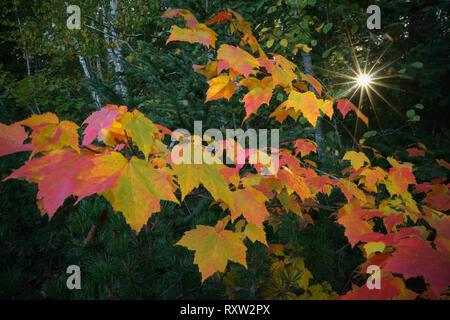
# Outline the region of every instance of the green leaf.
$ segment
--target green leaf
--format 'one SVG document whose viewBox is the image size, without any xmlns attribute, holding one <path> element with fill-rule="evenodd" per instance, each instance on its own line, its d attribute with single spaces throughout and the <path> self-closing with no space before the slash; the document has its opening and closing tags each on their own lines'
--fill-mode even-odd
<svg viewBox="0 0 450 320">
<path fill-rule="evenodd" d="M 370 33 L 371 38 L 374 42 L 378 42 L 378 38 L 377 37 L 374 33 Z"/>
<path fill-rule="evenodd" d="M 331 52 L 337 47 L 335 46 L 332 47 L 328 49 L 322 54 L 322 58 L 324 58 L 328 57 Z"/>
<path fill-rule="evenodd" d="M 424 109 L 424 106 L 421 104 L 416 104 L 414 107 L 417 109 Z"/>
<path fill-rule="evenodd" d="M 333 24 L 334 23 L 328 23 L 324 26 L 323 31 L 325 33 L 327 33 L 332 28 Z"/>
<path fill-rule="evenodd" d="M 411 119 L 412 118 L 415 116 L 415 111 L 412 109 L 408 110 L 406 113 L 407 117 Z"/>
<path fill-rule="evenodd" d="M 410 65 L 410 66 L 414 68 L 419 69 L 423 68 L 423 63 L 421 62 L 415 62 Z"/>
<path fill-rule="evenodd" d="M 316 46 L 317 44 L 317 40 L 312 40 L 311 43 L 312 46 Z"/>
<path fill-rule="evenodd" d="M 377 131 L 373 130 L 372 131 L 368 131 L 364 133 L 363 137 L 365 138 L 369 138 L 375 136 L 377 133 Z"/>
</svg>

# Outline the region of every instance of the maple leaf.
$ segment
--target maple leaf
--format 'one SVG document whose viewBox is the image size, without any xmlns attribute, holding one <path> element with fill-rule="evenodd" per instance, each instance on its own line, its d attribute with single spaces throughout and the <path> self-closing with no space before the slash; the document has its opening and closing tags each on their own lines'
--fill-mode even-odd
<svg viewBox="0 0 450 320">
<path fill-rule="evenodd" d="M 269 200 L 263 193 L 251 187 L 248 187 L 244 189 L 239 189 L 233 192 L 233 198 L 234 206 L 230 208 L 232 220 L 234 220 L 242 214 L 247 221 L 259 227 L 262 227 L 263 222 L 269 215 L 264 202 Z"/>
<path fill-rule="evenodd" d="M 366 187 L 373 187 L 369 190 L 371 191 L 376 191 L 376 184 L 385 182 L 384 181 L 384 180 L 388 174 L 386 171 L 379 167 L 376 167 L 372 168 L 365 168 L 361 171 L 360 175 L 364 178 L 360 181 L 365 183 Z"/>
<path fill-rule="evenodd" d="M 130 135 L 133 140 L 144 154 L 147 160 L 150 153 L 167 153 L 168 151 L 166 147 L 160 139 L 160 133 L 157 127 L 153 123 L 153 122 L 146 117 L 138 110 L 134 110 L 132 113 L 128 112 L 123 116 L 122 123 L 123 129 L 126 130 L 127 134 L 130 133 Z"/>
<path fill-rule="evenodd" d="M 423 157 L 425 156 L 425 152 L 426 151 L 415 148 L 409 148 L 405 150 L 408 152 L 408 156 L 411 157 L 419 157 L 417 156 Z"/>
<path fill-rule="evenodd" d="M 366 221 L 374 214 L 378 214 L 378 212 L 374 212 L 368 211 L 362 208 L 357 202 L 353 202 L 345 205 L 338 211 L 338 217 L 337 222 L 345 227 L 345 235 L 353 248 L 360 240 L 363 235 L 370 234 L 372 233 L 372 226 Z"/>
<path fill-rule="evenodd" d="M 248 237 L 252 242 L 254 242 L 258 241 L 268 246 L 268 244 L 266 238 L 266 234 L 263 227 L 262 226 L 258 226 L 252 223 L 247 223 L 244 232 L 243 231 L 244 236 Z"/>
<path fill-rule="evenodd" d="M 386 186 L 391 195 L 395 194 L 399 195 L 408 190 L 408 184 L 417 184 L 415 177 L 408 167 L 391 167 L 389 173 L 387 180 Z"/>
<path fill-rule="evenodd" d="M 450 285 L 450 257 L 447 251 L 445 254 L 433 249 L 428 242 L 417 238 L 406 238 L 399 241 L 396 246 L 396 250 L 386 264 L 383 269 L 396 273 L 400 273 L 406 278 L 422 276 L 437 296 L 440 296 L 441 292 Z"/>
<path fill-rule="evenodd" d="M 291 189 L 291 190 L 295 191 L 302 201 L 312 196 L 311 192 L 309 188 L 306 183 L 304 178 L 296 174 L 286 167 L 284 167 L 277 172 L 277 177 L 283 185 L 285 185 Z"/>
<path fill-rule="evenodd" d="M 243 75 L 247 78 L 254 68 L 258 68 L 259 66 L 258 60 L 246 51 L 240 48 L 226 44 L 222 44 L 217 52 L 217 58 L 219 61 L 217 66 L 218 74 L 223 70 L 231 68 L 236 71 Z"/>
<path fill-rule="evenodd" d="M 237 85 L 234 81 L 230 81 L 230 77 L 227 75 L 223 75 L 214 78 L 208 81 L 209 88 L 206 94 L 206 98 L 205 102 L 222 98 L 230 99 L 236 89 Z"/>
<path fill-rule="evenodd" d="M 292 82 L 297 79 L 297 75 L 293 72 L 297 67 L 296 65 L 280 55 L 273 54 L 273 60 L 266 57 L 261 57 L 257 59 L 260 65 L 264 67 L 267 71 L 267 72 L 271 74 L 273 79 L 273 87 L 276 87 L 278 85 L 286 86 L 290 86 Z"/>
<path fill-rule="evenodd" d="M 352 103 L 347 100 L 343 99 L 338 99 L 337 102 L 337 107 L 338 109 L 341 113 L 344 119 L 348 112 L 352 110 L 349 105 L 350 104 Z"/>
<path fill-rule="evenodd" d="M 4 124 L 0 123 L 0 156 L 2 156 L 18 152 L 32 150 L 33 146 L 30 144 L 22 144 L 28 137 L 28 135 L 23 127 L 18 124 L 14 123 L 8 126 Z"/>
<path fill-rule="evenodd" d="M 337 107 L 345 119 L 346 114 L 351 110 L 355 112 L 358 118 L 359 118 L 368 126 L 369 119 L 356 107 L 348 100 L 344 99 L 337 99 Z"/>
<path fill-rule="evenodd" d="M 249 91 L 241 101 L 245 103 L 246 115 L 243 121 L 249 118 L 252 113 L 256 113 L 258 108 L 263 104 L 269 105 L 272 94 L 273 86 L 272 77 L 266 77 L 261 80 L 255 78 L 252 77 L 241 80 L 239 85 L 248 87 Z"/>
<path fill-rule="evenodd" d="M 212 61 L 204 65 L 193 65 L 193 68 L 195 72 L 205 75 L 207 79 L 209 79 L 216 75 L 217 75 L 217 61 Z"/>
<path fill-rule="evenodd" d="M 115 152 L 111 152 L 111 154 L 104 157 L 96 164 L 100 165 L 91 173 L 95 176 L 105 170 L 105 164 L 108 163 L 113 167 L 112 172 L 116 171 L 117 176 L 117 180 L 113 183 L 113 187 L 102 191 L 100 195 L 104 196 L 111 204 L 115 211 L 121 211 L 127 222 L 131 226 L 134 231 L 139 232 L 153 212 L 160 212 L 160 200 L 167 200 L 179 203 L 174 194 L 175 187 L 169 174 L 161 169 L 155 169 L 151 167 L 147 161 L 133 157 L 129 161 L 119 153 Z"/>
<path fill-rule="evenodd" d="M 30 127 L 33 131 L 31 135 L 31 144 L 33 148 L 30 158 L 31 158 L 36 154 L 40 152 L 62 149 L 64 147 L 70 147 L 79 153 L 78 140 L 78 134 L 77 129 L 80 127 L 71 121 L 64 121 L 60 122 L 57 116 L 52 113 L 46 113 L 41 115 L 33 115 L 27 119 L 16 123 L 25 126 Z"/>
<path fill-rule="evenodd" d="M 366 201 L 366 197 L 364 193 L 361 189 L 359 189 L 357 185 L 350 181 L 345 179 L 340 179 L 338 185 L 345 196 L 348 202 L 350 202 L 354 197 L 360 200 L 365 202 Z"/>
<path fill-rule="evenodd" d="M 356 170 L 357 170 L 364 166 L 365 162 L 366 163 L 370 165 L 370 161 L 364 153 L 362 152 L 348 151 L 344 156 L 342 159 L 345 160 L 350 160 L 351 164 L 352 167 Z"/>
<path fill-rule="evenodd" d="M 226 21 L 231 21 L 232 19 L 232 15 L 230 12 L 226 11 L 221 11 L 223 12 L 220 12 L 215 16 L 206 22 L 204 23 L 207 25 L 215 23 L 220 24 L 221 24 Z"/>
<path fill-rule="evenodd" d="M 100 137 L 101 130 L 110 130 L 111 126 L 115 120 L 118 113 L 117 110 L 117 106 L 108 105 L 100 110 L 93 113 L 84 121 L 82 125 L 88 124 L 83 133 L 84 135 L 82 145 L 85 146 L 90 144 L 94 141 L 96 137 Z"/>
<path fill-rule="evenodd" d="M 447 185 L 439 184 L 437 185 L 432 186 L 431 191 L 427 195 L 424 200 L 430 207 L 438 210 L 445 211 L 450 210 L 450 196 Z"/>
<path fill-rule="evenodd" d="M 206 47 L 210 47 L 215 48 L 215 43 L 217 38 L 217 34 L 213 30 L 209 28 L 206 25 L 198 23 L 200 24 L 196 24 L 194 29 L 186 28 L 182 29 L 175 25 L 172 26 L 172 30 L 170 35 L 166 43 L 166 44 L 172 41 L 185 41 L 191 43 L 199 43 L 205 45 Z"/>
<path fill-rule="evenodd" d="M 247 249 L 241 240 L 238 234 L 228 230 L 224 230 L 222 225 L 219 224 L 214 227 L 199 225 L 194 229 L 186 232 L 176 245 L 180 245 L 195 251 L 194 263 L 197 264 L 202 275 L 202 282 L 218 271 L 223 272 L 225 269 L 229 260 L 241 264 L 247 268 L 246 257 L 246 253 Z"/>
<path fill-rule="evenodd" d="M 19 179 L 24 178 L 29 181 L 38 183 L 39 190 L 37 196 L 38 199 L 42 199 L 42 204 L 45 210 L 51 218 L 59 207 L 63 204 L 65 199 L 71 195 L 76 195 L 86 181 L 86 178 L 80 177 L 80 170 L 92 167 L 92 154 L 78 154 L 74 152 L 65 150 L 57 150 L 48 153 L 42 157 L 34 158 L 28 161 L 21 167 L 8 176 L 5 180 L 13 178 Z M 63 172 L 65 177 L 60 177 Z"/>
<path fill-rule="evenodd" d="M 287 112 L 289 109 L 293 109 L 295 113 L 294 119 L 297 119 L 298 115 L 300 111 L 303 115 L 312 125 L 314 127 L 316 126 L 317 118 L 321 116 L 319 110 L 322 110 L 325 114 L 330 114 L 329 107 L 332 104 L 326 100 L 317 99 L 315 94 L 310 91 L 304 93 L 293 91 L 289 95 L 288 100 L 279 105 L 277 109 L 269 117 L 274 117 L 281 122 L 285 119 L 287 115 L 292 115 Z"/>
<path fill-rule="evenodd" d="M 165 12 L 162 16 L 162 17 L 167 18 L 171 18 L 176 16 L 178 17 L 179 16 L 183 17 L 187 24 L 191 29 L 194 29 L 198 23 L 198 22 L 194 15 L 188 10 L 184 9 L 174 8 L 176 9 L 170 9 Z"/>
<path fill-rule="evenodd" d="M 307 155 L 312 152 L 317 153 L 317 145 L 314 141 L 307 139 L 296 139 L 294 145 L 295 151 L 295 155 L 296 157 L 299 152 L 301 156 L 301 157 L 305 157 Z"/>
<path fill-rule="evenodd" d="M 201 165 L 195 164 L 179 164 L 173 166 L 173 170 L 178 180 L 182 194 L 182 201 L 188 193 L 201 184 L 207 189 L 216 200 L 222 200 L 231 207 L 233 206 L 233 196 L 224 177 L 220 172 L 225 166 L 221 164 L 205 164 Z"/>
</svg>

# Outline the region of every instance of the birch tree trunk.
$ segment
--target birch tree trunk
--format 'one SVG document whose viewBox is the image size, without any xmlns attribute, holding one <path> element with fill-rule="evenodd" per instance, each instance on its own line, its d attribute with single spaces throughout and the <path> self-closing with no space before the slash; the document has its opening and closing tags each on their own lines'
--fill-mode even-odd
<svg viewBox="0 0 450 320">
<path fill-rule="evenodd" d="M 85 58 L 80 54 L 78 54 L 78 56 L 80 63 L 82 66 L 84 74 L 87 79 L 91 79 L 90 72 L 89 72 Z M 100 99 L 100 98 L 93 88 L 92 90 L 91 88 L 91 94 L 94 101 L 98 109 L 101 109 L 102 105 Z"/>
<path fill-rule="evenodd" d="M 107 51 L 108 62 L 114 67 L 115 76 L 117 83 L 115 87 L 117 92 L 125 99 L 127 97 L 128 93 L 127 87 L 124 85 L 123 67 L 121 59 L 122 57 L 122 51 L 118 37 L 118 35 L 115 29 L 115 24 L 117 20 L 117 0 L 111 0 L 109 4 L 110 5 L 109 18 L 107 17 L 105 8 L 103 8 L 103 14 L 104 12 L 103 20 L 105 28 L 104 29 L 104 35 L 106 43 Z"/>
</svg>

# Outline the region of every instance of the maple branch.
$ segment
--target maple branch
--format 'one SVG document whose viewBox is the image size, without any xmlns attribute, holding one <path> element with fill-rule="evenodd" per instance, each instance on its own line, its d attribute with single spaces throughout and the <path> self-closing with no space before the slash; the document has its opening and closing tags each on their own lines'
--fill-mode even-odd
<svg viewBox="0 0 450 320">
<path fill-rule="evenodd" d="M 126 129 L 124 129 L 124 131 L 127 142 L 128 147 L 130 148 L 134 156 L 138 156 L 137 155 L 134 150 L 131 146 L 130 141 L 130 139 L 127 134 Z"/>
<path fill-rule="evenodd" d="M 95 150 L 90 148 L 91 147 L 85 146 L 78 146 L 84 148 L 92 152 L 99 154 L 103 153 L 100 151 Z"/>
</svg>

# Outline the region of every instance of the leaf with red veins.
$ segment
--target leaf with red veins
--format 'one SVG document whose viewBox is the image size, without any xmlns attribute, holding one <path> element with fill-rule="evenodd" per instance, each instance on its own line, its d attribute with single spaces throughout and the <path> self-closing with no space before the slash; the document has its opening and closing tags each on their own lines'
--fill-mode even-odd
<svg viewBox="0 0 450 320">
<path fill-rule="evenodd" d="M 32 150 L 32 144 L 22 144 L 28 137 L 28 135 L 23 127 L 15 123 L 8 126 L 4 124 L 0 123 L 0 156 L 2 156 L 18 152 Z"/>
<path fill-rule="evenodd" d="M 194 29 L 198 23 L 197 19 L 195 17 L 189 10 L 176 8 L 177 9 L 170 9 L 165 12 L 162 16 L 162 17 L 167 18 L 179 17 L 179 16 L 183 17 L 187 24 L 191 29 Z"/>
<path fill-rule="evenodd" d="M 240 81 L 239 85 L 247 87 L 249 91 L 241 101 L 245 103 L 246 115 L 243 121 L 249 118 L 252 113 L 256 113 L 259 107 L 263 104 L 269 105 L 272 95 L 273 85 L 272 81 L 272 77 L 266 77 L 261 80 L 251 77 L 250 78 L 246 78 Z"/>
<path fill-rule="evenodd" d="M 425 156 L 425 152 L 426 151 L 415 148 L 410 148 L 405 150 L 408 152 L 408 157 L 423 157 Z"/>
<path fill-rule="evenodd" d="M 269 200 L 263 193 L 251 187 L 248 187 L 244 189 L 239 189 L 233 192 L 234 206 L 230 209 L 232 220 L 233 221 L 237 218 L 242 214 L 247 221 L 259 227 L 262 227 L 264 221 L 269 215 L 265 205 L 265 202 Z"/>
<path fill-rule="evenodd" d="M 115 120 L 117 115 L 117 106 L 108 105 L 100 110 L 93 113 L 84 121 L 82 125 L 88 124 L 83 132 L 84 136 L 82 144 L 84 146 L 91 144 L 98 136 L 100 139 L 100 134 L 101 130 L 110 130 L 111 126 Z"/>
<path fill-rule="evenodd" d="M 389 272 L 381 272 L 380 278 L 381 288 L 379 289 L 370 289 L 365 283 L 359 288 L 353 285 L 353 289 L 342 296 L 335 299 L 337 300 L 387 300 L 401 296 L 406 296 L 409 298 L 414 299 L 417 294 L 412 293 L 407 289 L 403 280 L 399 277 L 395 277 Z"/>
<path fill-rule="evenodd" d="M 383 269 L 396 273 L 402 274 L 405 279 L 413 277 L 423 276 L 425 282 L 429 284 L 434 293 L 439 297 L 441 292 L 450 285 L 450 256 L 448 252 L 440 252 L 433 249 L 428 242 L 417 238 L 406 238 L 400 240 L 396 246 L 396 250 Z"/>
<path fill-rule="evenodd" d="M 217 52 L 217 58 L 219 61 L 217 66 L 217 70 L 219 74 L 223 70 L 231 68 L 236 71 L 243 75 L 247 78 L 254 69 L 259 67 L 258 60 L 246 51 L 238 47 L 233 46 L 225 44 L 222 44 Z"/>
</svg>

